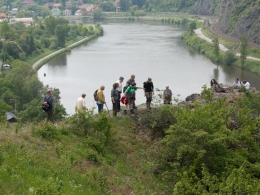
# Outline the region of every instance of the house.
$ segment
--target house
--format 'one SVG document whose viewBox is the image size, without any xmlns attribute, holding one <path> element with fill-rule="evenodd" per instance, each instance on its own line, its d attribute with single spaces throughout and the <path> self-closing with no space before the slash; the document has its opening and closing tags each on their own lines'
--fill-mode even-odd
<svg viewBox="0 0 260 195">
<path fill-rule="evenodd" d="M 75 12 L 75 16 L 81 16 L 82 15 L 82 11 L 80 10 L 78 10 Z"/>
<path fill-rule="evenodd" d="M 18 22 L 22 22 L 25 26 L 29 26 L 34 23 L 33 18 L 12 18 L 9 20 L 9 24 L 13 24 Z"/>
<path fill-rule="evenodd" d="M 22 7 L 26 7 L 28 5 L 32 5 L 36 3 L 32 0 L 24 0 L 22 3 Z"/>
<path fill-rule="evenodd" d="M 10 12 L 13 14 L 11 15 L 16 15 L 17 11 L 18 13 L 18 8 L 12 8 L 12 10 Z"/>
<path fill-rule="evenodd" d="M 64 16 L 71 16 L 72 14 L 70 10 L 69 9 L 65 9 L 63 13 Z"/>
<path fill-rule="evenodd" d="M 44 6 L 49 8 L 50 7 L 54 7 L 52 6 L 56 3 L 54 2 L 49 2 L 44 5 Z"/>
<path fill-rule="evenodd" d="M 82 15 L 91 15 L 93 11 L 97 10 L 99 8 L 99 4 L 83 4 L 80 6 L 78 7 L 85 13 Z"/>
<path fill-rule="evenodd" d="M 6 119 L 8 122 L 17 122 L 18 118 L 17 116 L 10 112 L 7 112 L 5 113 Z"/>
<path fill-rule="evenodd" d="M 56 7 L 52 9 L 51 12 L 53 16 L 60 16 L 61 14 L 61 10 L 58 8 Z"/>
<path fill-rule="evenodd" d="M 0 13 L 0 19 L 5 19 L 6 18 L 6 14 L 4 13 Z"/>
<path fill-rule="evenodd" d="M 12 68 L 11 65 L 7 64 L 4 64 L 2 67 L 3 70 L 10 70 Z"/>
<path fill-rule="evenodd" d="M 55 3 L 54 5 L 53 3 L 53 7 L 58 7 L 63 6 L 59 3 Z"/>
</svg>

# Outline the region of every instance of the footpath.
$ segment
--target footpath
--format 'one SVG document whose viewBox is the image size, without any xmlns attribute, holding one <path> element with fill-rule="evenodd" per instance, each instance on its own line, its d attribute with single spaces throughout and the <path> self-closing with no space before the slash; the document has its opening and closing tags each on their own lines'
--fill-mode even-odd
<svg viewBox="0 0 260 195">
<path fill-rule="evenodd" d="M 210 43 L 213 44 L 212 40 L 204 35 L 201 30 L 201 28 L 194 30 L 195 34 L 200 38 L 205 40 Z M 229 50 L 230 49 L 226 48 L 223 44 L 219 44 L 219 47 L 221 51 L 225 52 Z M 251 56 L 248 56 L 245 58 L 256 61 L 260 61 L 260 58 L 256 58 Z M 234 54 L 238 57 L 242 54 L 239 53 Z"/>
<path fill-rule="evenodd" d="M 40 59 L 33 64 L 32 67 L 34 69 L 44 60 L 54 55 L 55 55 L 60 52 L 67 49 L 68 48 L 72 47 L 82 42 L 84 42 L 84 41 L 89 39 L 89 37 L 87 37 L 70 45 L 66 47 L 56 51 Z"/>
</svg>

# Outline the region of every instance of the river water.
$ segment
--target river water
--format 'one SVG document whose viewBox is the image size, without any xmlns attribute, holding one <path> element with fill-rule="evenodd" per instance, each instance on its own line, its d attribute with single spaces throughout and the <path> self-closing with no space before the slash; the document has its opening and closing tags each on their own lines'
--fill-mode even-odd
<svg viewBox="0 0 260 195">
<path fill-rule="evenodd" d="M 61 102 L 64 106 L 69 114 L 73 114 L 76 100 L 82 93 L 86 93 L 86 103 L 88 107 L 96 106 L 93 97 L 93 93 L 101 85 L 105 85 L 105 95 L 109 109 L 111 109 L 110 93 L 114 82 L 122 75 L 125 79 L 124 84 L 131 74 L 135 74 L 137 86 L 142 87 L 143 82 L 147 80 L 148 76 L 152 78 L 155 88 L 164 89 L 165 85 L 169 85 L 174 95 L 180 94 L 180 98 L 184 100 L 187 95 L 201 92 L 201 87 L 205 84 L 209 85 L 210 80 L 214 78 L 220 83 L 224 83 L 229 84 L 233 83 L 235 77 L 248 80 L 255 88 L 260 81 L 260 78 L 258 75 L 245 71 L 241 71 L 239 68 L 230 66 L 218 66 L 214 64 L 208 59 L 187 47 L 181 39 L 181 36 L 185 29 L 179 26 L 174 26 L 158 24 L 140 23 L 108 23 L 102 25 L 104 29 L 104 36 L 98 38 L 76 48 L 70 52 L 57 57 L 52 60 L 40 68 L 38 72 L 39 79 L 46 85 L 60 89 L 61 93 Z M 145 102 L 145 98 L 142 90 L 137 90 L 137 97 L 136 104 L 140 104 Z M 43 76 L 46 72 L 46 77 Z"/>
</svg>

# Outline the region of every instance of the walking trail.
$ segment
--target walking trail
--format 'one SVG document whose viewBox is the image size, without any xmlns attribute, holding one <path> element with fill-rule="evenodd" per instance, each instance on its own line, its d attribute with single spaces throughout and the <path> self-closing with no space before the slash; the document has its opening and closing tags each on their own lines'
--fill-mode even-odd
<svg viewBox="0 0 260 195">
<path fill-rule="evenodd" d="M 194 31 L 199 38 L 203 39 L 212 44 L 213 44 L 212 40 L 204 35 L 201 30 L 201 28 L 195 30 Z M 229 49 L 224 46 L 225 45 L 219 44 L 220 51 L 221 50 L 225 52 L 229 50 Z M 250 57 L 252 56 L 248 56 L 245 58 L 256 61 L 260 61 L 260 58 Z M 238 58 L 241 54 L 240 53 L 236 53 L 236 55 Z"/>
<path fill-rule="evenodd" d="M 33 69 L 35 69 L 38 65 L 39 64 L 44 60 L 47 58 L 52 57 L 50 56 L 54 55 L 59 52 L 66 49 L 67 48 L 75 45 L 86 40 L 87 39 L 89 38 L 87 37 L 70 45 L 66 47 L 56 51 L 42 58 L 35 62 L 32 66 Z"/>
</svg>

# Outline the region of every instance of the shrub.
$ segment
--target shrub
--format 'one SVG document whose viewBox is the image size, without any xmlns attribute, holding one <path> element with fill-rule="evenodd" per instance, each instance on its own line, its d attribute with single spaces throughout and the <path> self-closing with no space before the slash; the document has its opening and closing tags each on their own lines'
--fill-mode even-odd
<svg viewBox="0 0 260 195">
<path fill-rule="evenodd" d="M 36 136 L 39 136 L 43 138 L 48 140 L 53 139 L 59 139 L 61 134 L 61 133 L 55 125 L 48 123 L 43 122 L 38 126 L 32 126 L 32 134 Z"/>
<path fill-rule="evenodd" d="M 146 14 L 144 10 L 136 10 L 138 11 L 134 11 L 134 16 L 145 16 Z"/>
<path fill-rule="evenodd" d="M 236 60 L 235 55 L 233 51 L 227 50 L 229 51 L 225 52 L 223 59 L 224 64 L 228 65 L 232 65 L 235 60 Z"/>
</svg>

